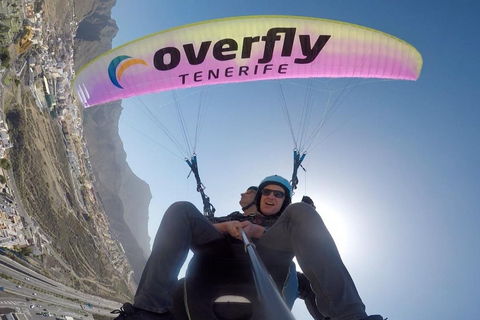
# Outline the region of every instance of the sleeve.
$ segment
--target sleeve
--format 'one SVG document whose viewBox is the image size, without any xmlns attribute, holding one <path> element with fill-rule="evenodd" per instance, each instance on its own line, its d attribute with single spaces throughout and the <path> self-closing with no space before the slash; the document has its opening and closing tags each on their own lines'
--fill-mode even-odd
<svg viewBox="0 0 480 320">
<path fill-rule="evenodd" d="M 216 223 L 220 223 L 228 221 L 237 220 L 241 216 L 243 216 L 240 212 L 236 211 L 226 216 L 220 217 L 213 217 L 209 219 L 209 221 L 215 224 Z"/>
</svg>

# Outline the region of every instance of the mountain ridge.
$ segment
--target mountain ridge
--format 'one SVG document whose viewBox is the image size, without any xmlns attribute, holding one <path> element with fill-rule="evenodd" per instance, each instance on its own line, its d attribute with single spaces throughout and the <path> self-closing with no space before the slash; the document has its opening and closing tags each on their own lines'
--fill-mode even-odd
<svg viewBox="0 0 480 320">
<path fill-rule="evenodd" d="M 134 279 L 138 283 L 145 264 L 150 252 L 150 238 L 148 234 L 148 207 L 152 196 L 148 184 L 135 175 L 126 161 L 126 154 L 118 130 L 118 123 L 122 111 L 121 100 L 104 105 L 84 109 L 83 120 L 84 134 L 91 157 L 91 162 L 96 179 L 94 185 L 100 197 L 112 229 L 124 247 L 127 258 L 134 272 Z M 75 52 L 75 70 L 78 71 L 90 61 L 112 48 L 112 41 L 118 31 L 117 23 L 111 17 L 111 11 L 116 2 L 115 0 L 97 0 L 91 1 L 75 0 L 75 10 L 79 24 L 74 48 Z"/>
</svg>

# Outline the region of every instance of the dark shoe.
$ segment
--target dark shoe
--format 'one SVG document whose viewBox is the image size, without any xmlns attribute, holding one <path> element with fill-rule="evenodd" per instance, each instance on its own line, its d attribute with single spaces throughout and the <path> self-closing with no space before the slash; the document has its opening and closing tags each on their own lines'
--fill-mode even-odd
<svg viewBox="0 0 480 320">
<path fill-rule="evenodd" d="M 134 307 L 131 303 L 124 303 L 122 307 L 118 310 L 115 310 L 110 313 L 115 314 L 120 314 L 115 320 L 175 320 L 173 316 L 170 312 L 162 313 L 158 313 L 152 312 Z"/>
<path fill-rule="evenodd" d="M 388 319 L 384 319 L 382 316 L 378 315 L 371 315 L 366 318 L 362 319 L 363 320 L 386 320 Z"/>
</svg>

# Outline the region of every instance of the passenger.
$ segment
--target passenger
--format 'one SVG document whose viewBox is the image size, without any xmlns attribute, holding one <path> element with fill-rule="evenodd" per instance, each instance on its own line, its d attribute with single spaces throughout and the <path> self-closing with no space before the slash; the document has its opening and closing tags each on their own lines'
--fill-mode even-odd
<svg viewBox="0 0 480 320">
<path fill-rule="evenodd" d="M 214 217 L 211 221 L 213 223 L 217 223 L 229 221 L 234 220 L 254 220 L 257 213 L 257 209 L 255 205 L 255 198 L 258 188 L 255 186 L 250 186 L 245 192 L 241 193 L 241 197 L 239 203 L 242 209 L 242 212 L 236 211 L 224 217 Z"/>
<path fill-rule="evenodd" d="M 262 217 L 258 224 L 247 221 L 229 221 L 213 224 L 204 217 L 193 204 L 186 202 L 176 202 L 167 209 L 158 230 L 151 253 L 141 277 L 133 305 L 125 303 L 121 309 L 116 311 L 119 315 L 117 320 L 146 319 L 175 319 L 169 310 L 173 304 L 172 293 L 176 284 L 179 271 L 185 261 L 189 248 L 195 253 L 216 246 L 227 235 L 237 239 L 241 238 L 239 227 L 243 229 L 256 245 L 258 252 L 275 281 L 276 274 L 286 275 L 294 255 L 316 295 L 318 310 L 327 318 L 334 320 L 383 320 L 382 316 L 366 316 L 365 307 L 358 294 L 353 281 L 343 263 L 331 236 L 319 215 L 311 205 L 304 203 L 298 203 L 290 205 L 292 193 L 291 187 L 287 180 L 276 175 L 265 178 L 260 184 L 254 201 Z"/>
</svg>

